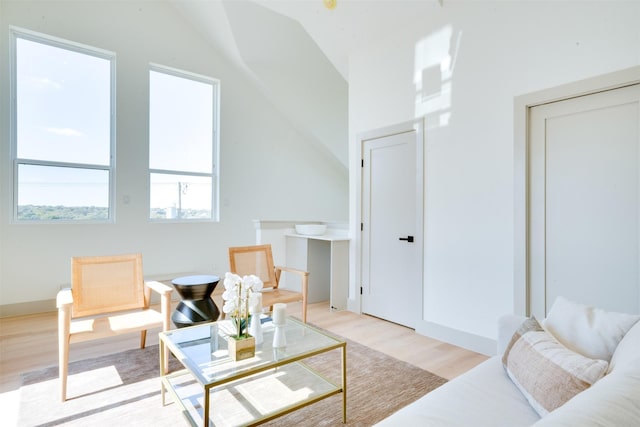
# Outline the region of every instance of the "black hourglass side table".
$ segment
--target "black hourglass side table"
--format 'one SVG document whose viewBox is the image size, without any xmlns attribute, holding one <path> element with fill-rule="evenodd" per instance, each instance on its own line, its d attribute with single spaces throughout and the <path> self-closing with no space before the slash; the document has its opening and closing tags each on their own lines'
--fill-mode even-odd
<svg viewBox="0 0 640 427">
<path fill-rule="evenodd" d="M 172 283 L 182 299 L 176 308 L 172 316 L 173 323 L 179 328 L 204 323 L 216 321 L 220 314 L 219 309 L 211 298 L 213 292 L 220 279 L 218 276 L 210 275 L 194 275 L 181 277 L 172 280 Z"/>
</svg>

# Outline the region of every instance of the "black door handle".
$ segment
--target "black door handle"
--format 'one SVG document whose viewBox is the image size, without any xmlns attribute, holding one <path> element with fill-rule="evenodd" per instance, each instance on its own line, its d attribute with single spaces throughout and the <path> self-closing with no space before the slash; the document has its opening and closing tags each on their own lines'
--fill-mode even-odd
<svg viewBox="0 0 640 427">
<path fill-rule="evenodd" d="M 414 236 L 409 236 L 405 237 L 400 237 L 399 240 L 404 241 L 406 241 L 410 243 L 414 242 Z"/>
</svg>

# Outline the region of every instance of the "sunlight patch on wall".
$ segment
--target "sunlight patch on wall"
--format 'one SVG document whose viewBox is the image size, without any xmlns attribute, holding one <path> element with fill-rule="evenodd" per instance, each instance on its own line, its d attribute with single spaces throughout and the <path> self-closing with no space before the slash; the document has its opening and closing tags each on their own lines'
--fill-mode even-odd
<svg viewBox="0 0 640 427">
<path fill-rule="evenodd" d="M 416 43 L 415 53 L 414 83 L 416 88 L 415 107 L 415 117 L 429 116 L 432 120 L 427 120 L 427 127 L 440 127 L 447 126 L 451 118 L 452 77 L 459 48 L 462 32 L 454 33 L 453 28 L 449 25 L 423 39 Z"/>
</svg>

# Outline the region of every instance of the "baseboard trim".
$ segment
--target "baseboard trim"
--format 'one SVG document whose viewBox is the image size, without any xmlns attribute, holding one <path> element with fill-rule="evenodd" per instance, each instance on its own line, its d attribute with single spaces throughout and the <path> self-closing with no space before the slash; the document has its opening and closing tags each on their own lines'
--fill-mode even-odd
<svg viewBox="0 0 640 427">
<path fill-rule="evenodd" d="M 53 312 L 57 311 L 55 299 L 49 299 L 47 300 L 42 300 L 19 303 L 0 305 L 0 318 L 20 316 L 44 313 Z"/>
<path fill-rule="evenodd" d="M 38 314 L 58 311 L 57 310 L 55 298 L 54 299 L 42 300 L 0 305 L 0 318 Z M 154 280 L 162 282 L 168 286 L 173 287 L 171 282 L 172 278 L 195 274 L 198 273 L 180 273 L 178 274 L 154 276 L 145 278 L 145 280 Z M 157 294 L 152 292 L 151 304 L 159 304 L 160 298 Z M 177 292 L 172 292 L 172 301 L 179 301 L 180 297 Z M 221 292 L 222 285 L 220 282 L 214 293 Z"/>
<path fill-rule="evenodd" d="M 416 332 L 423 335 L 479 353 L 490 356 L 495 355 L 497 342 L 495 340 L 455 329 L 432 322 L 422 321 L 416 328 Z"/>
</svg>

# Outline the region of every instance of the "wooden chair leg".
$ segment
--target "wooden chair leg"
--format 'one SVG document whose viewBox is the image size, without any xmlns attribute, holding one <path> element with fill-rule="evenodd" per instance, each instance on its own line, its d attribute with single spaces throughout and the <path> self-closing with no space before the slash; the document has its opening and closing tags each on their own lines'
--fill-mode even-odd
<svg viewBox="0 0 640 427">
<path fill-rule="evenodd" d="M 69 336 L 70 328 L 69 320 L 67 314 L 64 310 L 59 310 L 58 325 L 59 374 L 60 388 L 60 398 L 62 402 L 66 401 L 67 384 L 68 370 L 69 348 L 70 334 Z"/>
<path fill-rule="evenodd" d="M 308 288 L 308 274 L 304 274 L 302 278 L 302 319 L 303 323 L 307 323 L 307 310 Z"/>
<path fill-rule="evenodd" d="M 140 348 L 143 349 L 145 348 L 146 342 L 146 338 L 147 330 L 142 330 L 140 333 Z"/>
</svg>

